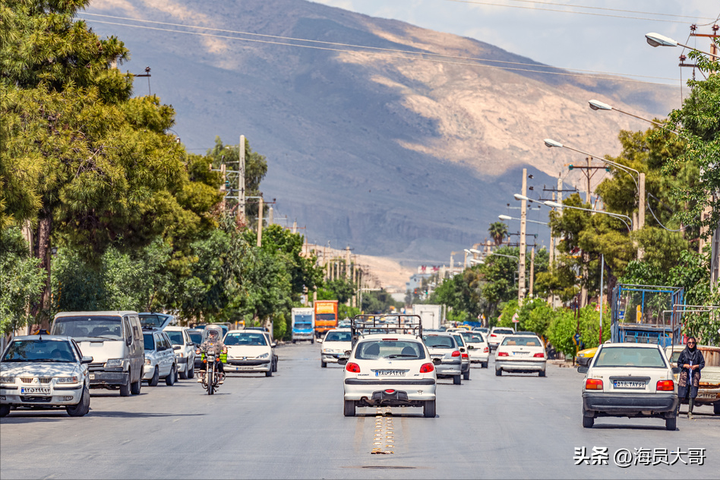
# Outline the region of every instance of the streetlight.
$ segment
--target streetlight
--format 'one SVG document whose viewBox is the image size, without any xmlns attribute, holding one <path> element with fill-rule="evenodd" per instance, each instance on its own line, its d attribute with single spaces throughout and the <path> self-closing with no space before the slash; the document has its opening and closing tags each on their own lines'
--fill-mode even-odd
<svg viewBox="0 0 720 480">
<path fill-rule="evenodd" d="M 665 125 L 655 121 L 647 119 L 631 113 L 621 110 L 603 102 L 596 100 L 592 99 L 588 101 L 590 108 L 596 111 L 601 110 L 608 111 L 613 110 L 626 115 L 639 119 L 652 124 L 658 127 L 666 129 L 674 134 L 679 135 L 677 131 L 667 128 Z"/>
<path fill-rule="evenodd" d="M 711 53 L 706 52 L 698 49 L 678 42 L 670 38 L 660 34 L 653 32 L 645 34 L 646 39 L 648 44 L 654 47 L 662 46 L 671 47 L 681 46 L 700 53 L 716 58 L 720 58 L 718 55 Z"/>
<path fill-rule="evenodd" d="M 620 219 L 625 225 L 631 232 L 633 223 L 631 218 L 625 215 L 616 213 L 599 210 L 595 210 L 561 204 L 557 202 L 547 201 L 543 203 L 549 207 L 560 208 L 567 208 L 585 211 L 593 213 L 597 213 L 604 214 Z M 624 219 L 627 219 L 630 223 L 629 225 Z"/>
<path fill-rule="evenodd" d="M 510 220 L 514 220 L 521 221 L 521 219 L 519 218 L 512 217 L 505 215 L 499 215 L 498 218 L 505 221 Z M 526 219 L 527 222 L 534 223 L 542 225 L 550 225 L 546 222 L 543 222 Z"/>
</svg>

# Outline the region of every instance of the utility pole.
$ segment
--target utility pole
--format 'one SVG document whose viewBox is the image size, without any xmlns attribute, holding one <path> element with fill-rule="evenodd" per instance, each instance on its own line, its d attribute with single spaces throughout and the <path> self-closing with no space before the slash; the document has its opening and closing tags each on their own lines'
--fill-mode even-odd
<svg viewBox="0 0 720 480">
<path fill-rule="evenodd" d="M 645 221 L 646 200 L 645 185 L 645 173 L 639 173 L 639 183 L 638 216 L 638 220 L 634 225 L 634 230 L 640 230 L 644 227 Z"/>
<path fill-rule="evenodd" d="M 529 297 L 533 297 L 534 277 L 534 269 L 535 251 L 535 247 L 533 247 L 531 251 L 531 263 L 530 274 L 529 293 Z"/>
<path fill-rule="evenodd" d="M 586 176 L 587 180 L 586 189 L 586 202 L 591 205 L 592 205 L 591 198 L 591 178 L 590 171 L 592 159 L 592 157 L 588 157 L 586 158 L 587 162 L 587 167 Z"/>
<path fill-rule="evenodd" d="M 520 246 L 518 271 L 518 302 L 521 306 L 525 295 L 525 283 L 526 245 L 526 232 L 527 200 L 521 200 L 521 215 Z M 523 172 L 521 193 L 524 198 L 526 196 L 527 184 L 527 169 L 524 167 Z"/>
<path fill-rule="evenodd" d="M 263 203 L 264 201 L 262 196 L 260 196 L 259 201 L 259 209 L 257 229 L 257 246 L 261 248 L 262 239 L 263 217 Z"/>
<path fill-rule="evenodd" d="M 292 233 L 295 234 L 297 233 L 297 221 L 295 221 L 293 222 Z"/>
<path fill-rule="evenodd" d="M 246 168 L 245 161 L 245 139 L 244 135 L 240 135 L 239 151 L 238 196 L 237 219 L 238 226 L 242 228 L 242 227 L 246 226 L 246 215 L 245 184 L 245 172 Z M 262 218 L 262 212 L 259 217 Z"/>
<path fill-rule="evenodd" d="M 221 211 L 224 213 L 226 209 L 226 173 L 226 164 L 224 163 L 220 165 L 220 169 L 222 178 L 222 183 L 220 188 L 221 194 L 222 192 L 223 198 L 221 204 Z"/>
<path fill-rule="evenodd" d="M 268 215 L 268 226 L 273 225 L 274 223 L 274 210 L 272 206 L 269 208 Z"/>
</svg>

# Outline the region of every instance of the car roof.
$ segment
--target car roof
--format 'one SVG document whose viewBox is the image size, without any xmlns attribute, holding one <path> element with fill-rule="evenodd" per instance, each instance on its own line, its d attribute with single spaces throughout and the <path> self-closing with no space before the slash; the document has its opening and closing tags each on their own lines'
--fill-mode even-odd
<svg viewBox="0 0 720 480">
<path fill-rule="evenodd" d="M 64 341 L 70 341 L 72 338 L 68 336 L 53 335 L 45 334 L 40 335 L 33 335 L 15 336 L 12 341 L 19 340 L 27 341 L 28 340 L 41 340 Z"/>
<path fill-rule="evenodd" d="M 387 339 L 408 340 L 421 341 L 417 335 L 411 334 L 401 334 L 382 332 L 384 333 L 375 333 L 360 335 L 363 340 L 369 339 L 378 340 Z"/>
<path fill-rule="evenodd" d="M 254 334 L 261 333 L 268 333 L 263 331 L 257 330 L 237 329 L 235 330 L 227 330 L 229 331 L 225 334 L 227 335 L 233 333 L 256 333 Z"/>
<path fill-rule="evenodd" d="M 60 312 L 55 315 L 55 318 L 63 317 L 68 316 L 83 316 L 87 315 L 96 316 L 112 316 L 135 315 L 140 315 L 134 311 L 77 311 L 75 312 Z"/>
<path fill-rule="evenodd" d="M 520 334 L 514 333 L 512 334 L 510 334 L 506 335 L 506 338 L 521 337 L 533 336 L 539 338 L 539 336 L 538 335 L 533 333 L 531 334 L 524 333 Z"/>
<path fill-rule="evenodd" d="M 424 330 L 423 335 L 424 336 L 441 336 L 452 337 L 455 332 L 443 332 L 435 331 L 427 333 Z"/>
<path fill-rule="evenodd" d="M 662 346 L 656 344 L 634 343 L 629 343 L 617 342 L 615 343 L 605 343 L 600 346 L 605 347 L 619 347 L 644 348 L 658 348 Z"/>
<path fill-rule="evenodd" d="M 163 329 L 165 331 L 173 331 L 192 330 L 187 327 L 180 326 L 174 325 L 176 326 L 168 326 Z"/>
</svg>

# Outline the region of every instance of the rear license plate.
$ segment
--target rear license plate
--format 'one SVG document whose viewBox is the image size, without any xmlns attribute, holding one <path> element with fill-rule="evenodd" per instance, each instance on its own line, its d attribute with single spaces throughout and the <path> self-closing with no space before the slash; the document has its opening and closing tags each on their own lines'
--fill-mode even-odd
<svg viewBox="0 0 720 480">
<path fill-rule="evenodd" d="M 376 376 L 404 376 L 405 372 L 401 370 L 376 370 L 375 372 Z"/>
<path fill-rule="evenodd" d="M 717 394 L 711 393 L 698 393 L 697 397 L 699 398 L 706 399 L 715 399 L 717 396 Z"/>
<path fill-rule="evenodd" d="M 21 395 L 51 395 L 50 387 L 21 387 Z"/>
<path fill-rule="evenodd" d="M 528 354 L 531 352 L 520 351 L 516 351 L 512 353 L 515 355 L 523 355 Z"/>
<path fill-rule="evenodd" d="M 647 383 L 643 381 L 614 381 L 614 388 L 619 389 L 645 389 Z"/>
</svg>

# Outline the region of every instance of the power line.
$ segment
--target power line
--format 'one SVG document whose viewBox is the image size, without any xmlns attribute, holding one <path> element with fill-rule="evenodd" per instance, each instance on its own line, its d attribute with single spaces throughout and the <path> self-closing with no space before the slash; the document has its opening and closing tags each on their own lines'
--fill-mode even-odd
<svg viewBox="0 0 720 480">
<path fill-rule="evenodd" d="M 596 71 L 576 69 L 566 69 L 546 65 L 459 56 L 445 55 L 426 52 L 416 52 L 405 50 L 313 40 L 219 29 L 208 27 L 160 22 L 96 14 L 89 14 L 84 11 L 82 15 L 89 15 L 121 19 L 143 23 L 150 23 L 171 26 L 219 31 L 241 35 L 249 35 L 265 37 L 275 39 L 324 44 L 330 46 L 305 45 L 283 41 L 274 41 L 198 32 L 105 21 L 93 19 L 85 19 L 91 22 L 110 25 L 207 37 L 267 44 L 347 53 L 374 54 L 386 53 L 400 55 L 406 58 L 413 58 L 435 63 L 463 66 L 473 66 L 504 70 L 552 75 L 585 77 L 590 74 L 598 78 L 604 78 L 609 80 L 668 85 L 660 82 L 650 82 L 617 76 L 676 81 L 674 78 L 631 74 L 611 73 Z M 533 67 L 532 69 L 507 67 L 488 65 L 480 62 L 498 63 Z M 451 59 L 470 60 L 471 62 L 458 62 L 437 60 L 437 59 Z M 545 71 L 541 69 L 570 70 L 568 71 Z M 359 50 L 352 50 L 345 48 L 334 48 L 334 46 L 355 48 Z"/>
</svg>

